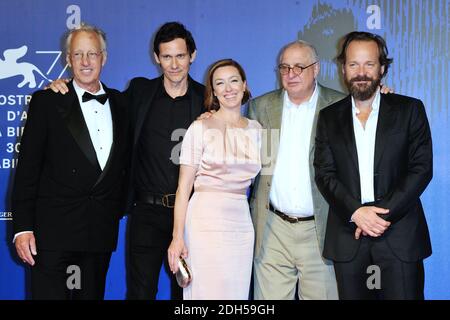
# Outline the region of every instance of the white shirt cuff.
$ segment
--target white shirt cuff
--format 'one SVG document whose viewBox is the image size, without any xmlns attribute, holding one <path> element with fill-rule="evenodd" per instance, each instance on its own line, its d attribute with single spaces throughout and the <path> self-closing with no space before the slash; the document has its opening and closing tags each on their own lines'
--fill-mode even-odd
<svg viewBox="0 0 450 320">
<path fill-rule="evenodd" d="M 15 234 L 13 239 L 13 243 L 15 243 L 17 237 L 22 234 L 29 233 L 33 233 L 33 231 L 21 231 L 23 232 L 19 232 Z"/>
</svg>

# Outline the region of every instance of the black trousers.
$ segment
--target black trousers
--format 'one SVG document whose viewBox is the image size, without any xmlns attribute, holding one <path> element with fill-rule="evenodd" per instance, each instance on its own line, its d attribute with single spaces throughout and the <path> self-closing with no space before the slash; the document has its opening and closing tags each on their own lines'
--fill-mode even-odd
<svg viewBox="0 0 450 320">
<path fill-rule="evenodd" d="M 378 238 L 362 237 L 360 247 L 357 254 L 353 260 L 349 262 L 335 262 L 335 270 L 338 287 L 339 299 L 344 300 L 424 300 L 424 274 L 423 259 L 416 262 L 406 262 L 402 261 L 396 257 L 383 237 Z"/>
<path fill-rule="evenodd" d="M 31 281 L 32 299 L 39 300 L 104 300 L 106 278 L 111 256 L 111 252 L 100 253 L 82 252 L 62 252 L 39 250 L 35 258 L 35 264 L 31 269 Z"/>
<path fill-rule="evenodd" d="M 158 286 L 160 271 L 163 265 L 170 278 L 171 294 L 171 300 L 182 300 L 182 290 L 178 285 L 173 275 L 168 266 L 167 254 L 167 250 L 172 240 L 173 222 L 173 209 L 167 208 L 157 205 L 150 205 L 141 203 L 137 203 L 134 208 L 133 212 L 129 219 L 130 224 L 128 230 L 129 249 L 128 254 L 129 260 L 128 269 L 128 287 L 127 298 L 133 300 L 155 300 L 158 290 Z"/>
</svg>

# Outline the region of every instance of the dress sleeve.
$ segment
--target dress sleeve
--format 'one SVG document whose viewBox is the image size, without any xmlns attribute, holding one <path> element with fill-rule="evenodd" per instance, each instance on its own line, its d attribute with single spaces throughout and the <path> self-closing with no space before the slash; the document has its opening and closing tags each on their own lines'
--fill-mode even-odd
<svg viewBox="0 0 450 320">
<path fill-rule="evenodd" d="M 181 148 L 180 159 L 180 165 L 187 165 L 195 167 L 198 167 L 200 164 L 203 152 L 203 126 L 201 120 L 197 120 L 192 123 L 188 129 L 184 137 Z"/>
</svg>

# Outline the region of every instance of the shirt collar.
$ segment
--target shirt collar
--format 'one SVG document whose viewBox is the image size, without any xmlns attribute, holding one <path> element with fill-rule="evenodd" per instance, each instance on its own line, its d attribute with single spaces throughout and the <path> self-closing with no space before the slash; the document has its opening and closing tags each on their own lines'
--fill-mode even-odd
<svg viewBox="0 0 450 320">
<path fill-rule="evenodd" d="M 375 94 L 375 97 L 372 103 L 372 110 L 375 114 L 376 113 L 379 111 L 380 103 L 380 98 L 381 94 L 380 93 L 380 89 L 378 88 Z M 355 101 L 353 96 L 351 96 L 352 106 L 352 114 L 356 115 L 357 114 L 359 113 L 359 110 L 357 109 Z"/>
<path fill-rule="evenodd" d="M 172 98 L 170 97 L 166 91 L 164 85 L 164 76 L 161 76 L 160 78 L 160 82 L 158 90 L 156 94 L 157 99 L 158 98 L 167 97 L 171 99 L 174 99 Z M 191 79 L 189 75 L 187 80 L 188 82 L 187 86 L 187 90 L 186 92 L 183 96 L 179 96 L 176 98 L 175 99 L 186 99 L 190 98 L 191 92 Z"/>
<path fill-rule="evenodd" d="M 95 95 L 104 94 L 105 92 L 101 82 L 99 81 L 100 88 L 98 92 L 95 93 L 95 94 L 82 88 L 77 84 L 75 80 L 72 81 L 76 94 L 81 104 L 82 100 L 82 97 L 85 91 Z"/>
<path fill-rule="evenodd" d="M 310 98 L 306 101 L 298 105 L 294 103 L 289 99 L 288 94 L 286 90 L 284 90 L 284 104 L 287 108 L 291 108 L 304 106 L 309 109 L 314 108 L 315 108 L 319 93 L 319 89 L 317 81 L 315 83 L 315 87 L 313 93 Z"/>
</svg>

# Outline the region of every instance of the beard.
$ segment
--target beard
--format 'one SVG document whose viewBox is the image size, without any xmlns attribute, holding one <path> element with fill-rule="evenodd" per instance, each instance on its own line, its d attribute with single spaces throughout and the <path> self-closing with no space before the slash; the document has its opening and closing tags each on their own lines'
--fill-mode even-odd
<svg viewBox="0 0 450 320">
<path fill-rule="evenodd" d="M 356 100 L 365 101 L 369 99 L 374 95 L 378 88 L 381 82 L 381 78 L 379 75 L 376 79 L 366 76 L 357 76 L 351 79 L 345 78 L 345 83 L 350 93 Z M 359 81 L 370 81 L 369 85 L 365 84 L 354 84 Z"/>
</svg>

